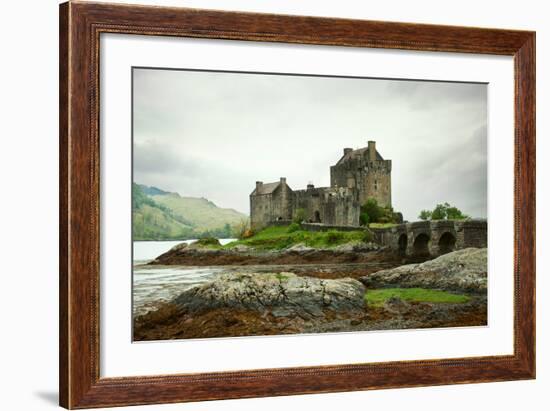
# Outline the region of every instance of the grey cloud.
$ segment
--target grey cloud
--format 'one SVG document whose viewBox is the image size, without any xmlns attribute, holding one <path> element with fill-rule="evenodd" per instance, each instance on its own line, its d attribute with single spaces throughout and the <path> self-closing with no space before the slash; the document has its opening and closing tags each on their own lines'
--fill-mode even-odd
<svg viewBox="0 0 550 411">
<path fill-rule="evenodd" d="M 394 208 L 404 212 L 407 219 L 414 219 L 421 208 L 431 208 L 438 202 L 449 201 L 473 216 L 486 217 L 487 166 L 486 137 L 487 98 L 485 85 L 453 83 L 220 73 L 138 69 L 134 71 L 134 168 L 136 181 L 188 195 L 208 197 L 219 205 L 248 212 L 248 196 L 256 180 L 273 181 L 284 175 L 292 188 L 299 189 L 311 181 L 318 186 L 329 184 L 329 167 L 340 158 L 343 147 L 363 147 L 368 140 L 376 140 L 381 155 L 394 161 L 392 176 Z"/>
<path fill-rule="evenodd" d="M 449 105 L 459 104 L 467 106 L 483 104 L 486 100 L 486 88 L 483 84 L 475 83 L 441 82 L 411 81 L 401 81 L 387 82 L 388 94 L 394 98 L 396 102 L 401 102 L 416 110 L 439 108 L 443 110 L 448 108 Z"/>
<path fill-rule="evenodd" d="M 202 171 L 202 166 L 200 162 L 191 157 L 178 154 L 168 146 L 164 146 L 161 141 L 148 141 L 141 143 L 134 143 L 134 151 L 133 155 L 134 171 L 140 173 L 153 173 L 160 174 L 181 173 L 190 176 L 200 175 Z"/>
</svg>

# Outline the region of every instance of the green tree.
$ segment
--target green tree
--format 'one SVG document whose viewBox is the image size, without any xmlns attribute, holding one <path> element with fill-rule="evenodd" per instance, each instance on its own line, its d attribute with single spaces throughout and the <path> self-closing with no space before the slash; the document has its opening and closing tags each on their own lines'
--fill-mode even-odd
<svg viewBox="0 0 550 411">
<path fill-rule="evenodd" d="M 378 204 L 377 200 L 373 198 L 369 198 L 361 208 L 361 214 L 366 214 L 368 217 L 368 223 L 375 223 L 380 219 L 383 214 L 383 210 Z"/>
<path fill-rule="evenodd" d="M 429 210 L 421 210 L 421 211 L 418 217 L 422 220 L 430 220 L 432 215 L 432 212 Z"/>
<path fill-rule="evenodd" d="M 223 233 L 223 237 L 226 238 L 230 238 L 232 234 L 232 230 L 230 224 L 228 223 L 227 222 L 224 226 Z"/>
<path fill-rule="evenodd" d="M 471 218 L 466 214 L 465 214 L 460 210 L 456 207 L 452 206 L 447 202 L 441 204 L 437 204 L 433 211 L 426 210 L 422 210 L 420 213 L 419 218 L 423 220 L 461 220 Z"/>
<path fill-rule="evenodd" d="M 455 207 L 451 206 L 450 205 L 447 209 L 447 219 L 452 220 L 461 220 L 470 218 L 470 216 L 463 213 L 462 212 L 462 211 Z"/>
<path fill-rule="evenodd" d="M 446 210 L 446 204 L 449 204 L 447 203 L 443 204 L 437 204 L 431 214 L 431 219 L 434 220 L 442 220 L 446 219 L 447 215 Z"/>
</svg>

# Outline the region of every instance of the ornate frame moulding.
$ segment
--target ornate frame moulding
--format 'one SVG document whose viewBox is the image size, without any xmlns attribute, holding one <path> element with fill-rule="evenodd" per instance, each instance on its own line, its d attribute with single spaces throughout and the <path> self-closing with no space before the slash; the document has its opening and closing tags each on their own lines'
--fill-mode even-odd
<svg viewBox="0 0 550 411">
<path fill-rule="evenodd" d="M 330 392 L 527 379 L 535 378 L 535 32 L 523 31 L 278 15 L 213 11 L 192 9 L 81 2 L 60 4 L 60 404 L 67 408 L 82 408 Z M 337 365 L 137 377 L 101 378 L 99 370 L 99 235 L 100 231 L 99 174 L 99 54 L 101 33 L 122 33 L 126 34 L 276 42 L 444 52 L 477 53 L 513 56 L 515 76 L 514 269 L 514 355 L 468 358 Z"/>
</svg>

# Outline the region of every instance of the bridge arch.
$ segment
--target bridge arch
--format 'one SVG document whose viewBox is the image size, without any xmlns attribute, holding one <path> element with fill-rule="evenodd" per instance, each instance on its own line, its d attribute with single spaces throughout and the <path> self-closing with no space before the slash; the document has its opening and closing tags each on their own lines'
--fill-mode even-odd
<svg viewBox="0 0 550 411">
<path fill-rule="evenodd" d="M 415 236 L 413 243 L 413 255 L 416 256 L 425 256 L 430 254 L 429 248 L 430 236 L 426 233 L 423 232 Z"/>
<path fill-rule="evenodd" d="M 455 249 L 456 241 L 456 236 L 452 233 L 448 231 L 445 231 L 440 237 L 438 243 L 438 252 L 440 255 L 448 253 L 454 250 Z"/>
</svg>

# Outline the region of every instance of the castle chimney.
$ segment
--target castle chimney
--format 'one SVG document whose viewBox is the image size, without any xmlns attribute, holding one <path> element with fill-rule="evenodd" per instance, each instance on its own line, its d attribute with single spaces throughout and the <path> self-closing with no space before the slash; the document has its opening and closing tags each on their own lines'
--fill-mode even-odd
<svg viewBox="0 0 550 411">
<path fill-rule="evenodd" d="M 314 184 L 310 182 L 310 183 L 307 184 L 307 190 L 311 190 L 314 189 Z"/>
<path fill-rule="evenodd" d="M 263 182 L 261 181 L 256 181 L 256 191 L 259 191 L 263 184 Z"/>
<path fill-rule="evenodd" d="M 369 157 L 369 161 L 372 162 L 376 161 L 376 142 L 374 141 L 368 141 L 368 147 Z"/>
<path fill-rule="evenodd" d="M 351 148 L 344 148 L 343 151 L 344 155 L 348 155 L 347 154 L 352 152 L 354 150 Z"/>
<path fill-rule="evenodd" d="M 280 183 L 282 184 L 286 184 L 286 177 L 280 177 Z"/>
</svg>

